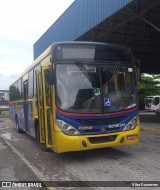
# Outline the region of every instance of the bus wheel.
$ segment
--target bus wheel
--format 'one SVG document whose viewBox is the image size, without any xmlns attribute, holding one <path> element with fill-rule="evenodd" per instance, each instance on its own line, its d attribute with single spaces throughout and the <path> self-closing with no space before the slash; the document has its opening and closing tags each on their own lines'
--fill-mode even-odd
<svg viewBox="0 0 160 190">
<path fill-rule="evenodd" d="M 36 129 L 36 138 L 37 144 L 40 149 L 45 152 L 48 152 L 50 150 L 45 147 L 45 144 L 41 144 L 40 141 L 40 134 L 38 126 Z"/>
</svg>

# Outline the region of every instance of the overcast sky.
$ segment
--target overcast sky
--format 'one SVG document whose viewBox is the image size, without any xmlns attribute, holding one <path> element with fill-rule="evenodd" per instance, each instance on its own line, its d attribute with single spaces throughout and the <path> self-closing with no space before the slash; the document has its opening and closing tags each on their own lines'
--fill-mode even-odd
<svg viewBox="0 0 160 190">
<path fill-rule="evenodd" d="M 33 45 L 42 35 L 59 17 L 72 3 L 75 0 L 3 0 L 0 4 L 0 90 L 7 90 L 12 82 L 33 62 Z"/>
</svg>

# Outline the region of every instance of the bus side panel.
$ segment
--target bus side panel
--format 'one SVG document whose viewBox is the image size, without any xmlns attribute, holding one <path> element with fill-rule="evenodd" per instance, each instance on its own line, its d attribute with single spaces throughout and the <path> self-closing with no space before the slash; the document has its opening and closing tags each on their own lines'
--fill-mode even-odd
<svg viewBox="0 0 160 190">
<path fill-rule="evenodd" d="M 10 117 L 13 123 L 14 121 L 15 125 L 17 121 L 19 125 L 19 127 L 20 129 L 24 131 L 25 131 L 25 125 L 24 110 L 24 102 L 22 101 L 20 102 L 18 102 L 10 103 Z"/>
<path fill-rule="evenodd" d="M 10 101 L 9 106 L 10 107 L 9 112 L 11 121 L 15 123 L 16 107 L 16 103 L 14 103 L 16 102 L 12 103 Z"/>
<path fill-rule="evenodd" d="M 27 124 L 26 119 L 27 119 L 26 116 L 27 111 L 26 108 L 26 103 L 23 101 L 19 102 L 17 102 L 16 107 L 16 118 L 19 125 L 19 128 L 24 131 L 27 132 L 26 127 Z"/>
<path fill-rule="evenodd" d="M 15 103 L 12 109 L 13 110 L 11 116 L 13 121 L 15 122 L 15 114 L 17 117 L 17 121 L 19 125 L 19 128 L 24 131 L 28 133 L 32 136 L 35 137 L 34 120 L 34 111 L 36 108 L 35 109 L 33 105 L 36 103 L 33 101 L 27 101 L 29 102 L 21 101 L 23 102 L 19 102 Z"/>
<path fill-rule="evenodd" d="M 28 103 L 28 132 L 29 132 L 31 136 L 36 137 L 34 125 L 35 111 L 36 111 L 35 108 L 36 110 L 35 105 L 35 101 L 31 100 L 33 101 L 28 101 L 27 105 Z"/>
<path fill-rule="evenodd" d="M 24 102 L 18 102 L 16 107 L 17 121 L 19 125 L 19 128 L 23 130 L 24 131 L 25 131 L 25 127 L 24 114 Z"/>
</svg>

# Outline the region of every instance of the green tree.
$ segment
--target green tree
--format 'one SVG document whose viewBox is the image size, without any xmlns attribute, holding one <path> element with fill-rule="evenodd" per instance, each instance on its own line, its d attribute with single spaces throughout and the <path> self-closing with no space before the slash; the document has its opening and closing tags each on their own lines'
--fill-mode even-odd
<svg viewBox="0 0 160 190">
<path fill-rule="evenodd" d="M 160 79 L 160 75 L 155 75 L 147 76 L 144 74 L 142 74 L 142 76 L 141 80 L 138 85 L 139 99 L 139 103 L 140 109 L 144 109 L 144 98 L 147 96 L 152 95 L 152 96 L 156 95 L 160 95 L 160 80 L 156 80 L 159 79 Z"/>
</svg>

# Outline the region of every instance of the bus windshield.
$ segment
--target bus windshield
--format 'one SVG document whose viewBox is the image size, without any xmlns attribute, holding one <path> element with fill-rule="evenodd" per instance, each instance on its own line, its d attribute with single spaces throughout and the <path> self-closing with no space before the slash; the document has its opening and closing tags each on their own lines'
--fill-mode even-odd
<svg viewBox="0 0 160 190">
<path fill-rule="evenodd" d="M 146 99 L 144 100 L 146 105 L 151 105 L 153 103 L 153 99 L 155 98 L 152 97 L 146 97 L 148 98 L 144 98 Z"/>
<path fill-rule="evenodd" d="M 80 63 L 69 64 L 69 63 L 56 64 L 56 86 L 57 92 L 56 103 L 58 107 L 62 110 L 67 112 L 82 113 L 95 113 L 102 114 L 119 111 L 125 110 L 133 107 L 137 105 L 137 97 L 136 84 L 133 69 L 134 69 L 130 64 L 126 64 L 118 62 L 108 62 L 104 64 L 99 63 L 94 64 Z"/>
</svg>

